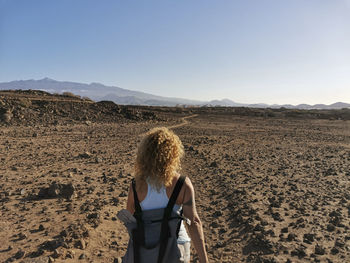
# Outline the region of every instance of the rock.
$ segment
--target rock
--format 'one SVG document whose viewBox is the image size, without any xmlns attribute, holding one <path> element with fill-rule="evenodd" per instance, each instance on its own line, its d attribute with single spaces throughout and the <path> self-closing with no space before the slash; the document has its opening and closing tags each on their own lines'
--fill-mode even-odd
<svg viewBox="0 0 350 263">
<path fill-rule="evenodd" d="M 13 258 L 18 259 L 23 258 L 25 254 L 25 252 L 21 250 L 19 250 L 13 257 Z"/>
<path fill-rule="evenodd" d="M 79 240 L 75 243 L 75 247 L 83 250 L 86 248 L 86 241 L 85 243 L 84 239 L 81 239 Z"/>
<path fill-rule="evenodd" d="M 79 257 L 79 260 L 87 258 L 86 257 L 86 256 L 83 252 Z"/>
<path fill-rule="evenodd" d="M 6 123 L 10 123 L 11 120 L 13 116 L 12 112 L 9 110 L 8 110 L 3 114 L 1 119 Z"/>
<path fill-rule="evenodd" d="M 215 161 L 213 161 L 210 165 L 210 167 L 215 168 L 219 167 L 218 166 L 217 162 Z"/>
<path fill-rule="evenodd" d="M 40 245 L 40 248 L 45 249 L 43 250 L 54 251 L 54 254 L 57 249 L 63 245 L 63 244 L 62 240 L 54 239 L 50 240 L 48 240 L 44 242 Z"/>
<path fill-rule="evenodd" d="M 292 233 L 290 233 L 289 235 L 288 233 L 287 240 L 288 241 L 294 241 L 296 237 L 296 235 Z"/>
<path fill-rule="evenodd" d="M 87 151 L 85 152 L 81 154 L 80 153 L 78 157 L 81 158 L 87 159 L 93 156 L 92 155 L 90 152 Z"/>
<path fill-rule="evenodd" d="M 113 205 L 114 206 L 118 206 L 119 202 L 120 202 L 119 198 L 115 197 L 112 197 L 111 202 Z"/>
<path fill-rule="evenodd" d="M 39 231 L 43 231 L 45 229 L 43 225 L 41 224 L 40 224 L 38 229 Z"/>
<path fill-rule="evenodd" d="M 281 233 L 288 233 L 288 227 L 285 227 L 281 229 Z"/>
<path fill-rule="evenodd" d="M 75 186 L 71 183 L 65 184 L 61 184 L 54 182 L 47 188 L 42 188 L 39 190 L 38 197 L 41 198 L 53 198 L 62 197 L 67 199 L 70 200 L 76 197 L 76 193 Z"/>
<path fill-rule="evenodd" d="M 58 185 L 55 181 L 54 183 L 52 183 L 49 187 L 47 192 L 49 197 L 58 197 L 60 193 L 60 189 L 59 184 Z"/>
<path fill-rule="evenodd" d="M 96 212 L 97 213 L 92 213 L 87 215 L 87 218 L 90 219 L 99 219 L 100 218 L 100 214 Z"/>
<path fill-rule="evenodd" d="M 61 254 L 60 254 L 59 250 L 55 249 L 54 250 L 52 256 L 53 258 L 57 258 L 60 257 Z"/>
<path fill-rule="evenodd" d="M 327 231 L 332 232 L 335 230 L 335 226 L 332 224 L 328 224 L 327 227 Z"/>
<path fill-rule="evenodd" d="M 341 217 L 341 213 L 337 211 L 333 211 L 328 215 L 331 217 Z"/>
<path fill-rule="evenodd" d="M 223 215 L 224 214 L 220 211 L 218 210 L 214 212 L 213 215 L 214 218 L 217 218 Z"/>
<path fill-rule="evenodd" d="M 305 257 L 306 255 L 305 251 L 303 247 L 300 247 L 291 252 L 292 257 L 293 256 L 296 256 L 300 259 Z"/>
<path fill-rule="evenodd" d="M 317 244 L 315 247 L 315 254 L 318 255 L 324 255 L 325 253 L 325 249 L 319 245 Z"/>
<path fill-rule="evenodd" d="M 315 235 L 313 234 L 307 233 L 305 234 L 304 234 L 303 238 L 303 242 L 310 244 L 314 241 L 314 239 Z"/>
<path fill-rule="evenodd" d="M 68 258 L 69 258 L 73 259 L 75 255 L 75 251 L 73 250 L 68 250 L 66 256 Z"/>
<path fill-rule="evenodd" d="M 330 252 L 331 252 L 332 255 L 335 255 L 339 253 L 339 249 L 335 247 L 333 247 Z"/>
<path fill-rule="evenodd" d="M 63 198 L 64 197 L 68 199 L 71 199 L 76 196 L 75 188 L 73 184 L 71 183 L 67 184 L 62 184 L 61 186 L 61 190 L 60 194 Z"/>
<path fill-rule="evenodd" d="M 20 195 L 25 195 L 26 194 L 26 190 L 25 189 L 21 189 L 20 191 Z"/>
<path fill-rule="evenodd" d="M 345 243 L 338 239 L 335 241 L 335 246 L 338 247 L 343 248 L 345 245 Z"/>
<path fill-rule="evenodd" d="M 46 198 L 50 197 L 48 195 L 48 188 L 41 188 L 39 191 L 37 196 L 39 197 L 37 198 Z"/>
<path fill-rule="evenodd" d="M 209 225 L 213 228 L 218 228 L 220 225 L 215 221 L 214 221 Z"/>
<path fill-rule="evenodd" d="M 126 191 L 122 191 L 119 195 L 119 197 L 126 197 L 127 195 Z"/>
<path fill-rule="evenodd" d="M 18 239 L 21 240 L 28 238 L 27 237 L 27 235 L 21 232 L 21 233 L 18 234 Z"/>
<path fill-rule="evenodd" d="M 42 256 L 44 254 L 44 250 L 40 248 L 36 251 L 32 252 L 28 255 L 28 256 L 32 258 L 36 258 Z M 48 258 L 46 257 L 45 256 L 46 261 L 44 262 L 48 262 Z"/>
<path fill-rule="evenodd" d="M 280 222 L 284 220 L 282 219 L 280 213 L 278 212 L 274 212 L 272 213 L 271 214 L 272 218 L 276 221 L 280 221 Z"/>
</svg>

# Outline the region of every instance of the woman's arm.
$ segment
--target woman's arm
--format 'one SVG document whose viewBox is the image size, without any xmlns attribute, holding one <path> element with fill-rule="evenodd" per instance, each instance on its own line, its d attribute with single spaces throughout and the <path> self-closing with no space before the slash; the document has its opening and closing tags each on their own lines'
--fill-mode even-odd
<svg viewBox="0 0 350 263">
<path fill-rule="evenodd" d="M 126 209 L 129 210 L 130 213 L 133 214 L 135 210 L 134 205 L 134 199 L 132 187 L 132 184 L 130 184 L 128 194 L 127 201 L 127 205 Z"/>
<path fill-rule="evenodd" d="M 193 244 L 198 255 L 200 263 L 207 263 L 208 261 L 205 245 L 205 241 L 203 231 L 202 224 L 200 219 L 196 210 L 195 201 L 194 189 L 192 184 L 188 177 L 184 185 L 185 189 L 184 199 L 183 206 L 183 213 L 186 218 L 190 219 L 191 223 L 188 227 Z"/>
</svg>

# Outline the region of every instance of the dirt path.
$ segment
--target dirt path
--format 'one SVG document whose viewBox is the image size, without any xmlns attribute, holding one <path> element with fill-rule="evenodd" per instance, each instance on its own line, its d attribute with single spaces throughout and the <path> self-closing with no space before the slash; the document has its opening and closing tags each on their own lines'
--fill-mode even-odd
<svg viewBox="0 0 350 263">
<path fill-rule="evenodd" d="M 166 127 L 169 129 L 173 129 L 182 127 L 188 124 L 189 124 L 189 123 L 188 119 L 193 118 L 199 115 L 195 114 L 193 115 L 192 115 L 184 117 L 181 118 L 182 122 L 181 123 L 169 126 Z M 139 133 L 139 137 L 142 137 L 146 135 L 148 131 L 145 132 L 140 134 Z"/>
<path fill-rule="evenodd" d="M 173 129 L 181 127 L 187 125 L 189 123 L 188 119 L 193 118 L 197 116 L 198 116 L 198 114 L 194 114 L 194 115 L 187 116 L 182 118 L 182 123 L 166 127 L 169 129 Z"/>
</svg>

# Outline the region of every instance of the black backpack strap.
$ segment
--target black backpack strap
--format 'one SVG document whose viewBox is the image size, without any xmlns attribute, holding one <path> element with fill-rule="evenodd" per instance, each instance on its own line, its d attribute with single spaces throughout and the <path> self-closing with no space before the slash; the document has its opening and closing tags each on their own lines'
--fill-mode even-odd
<svg viewBox="0 0 350 263">
<path fill-rule="evenodd" d="M 140 261 L 140 244 L 144 244 L 145 243 L 144 230 L 144 225 L 142 219 L 142 211 L 137 194 L 136 189 L 136 183 L 134 178 L 132 181 L 132 187 L 134 199 L 134 206 L 135 210 L 134 217 L 136 218 L 137 224 L 137 228 L 132 231 L 133 240 L 134 254 L 134 261 L 135 263 L 139 263 Z"/>
<path fill-rule="evenodd" d="M 186 178 L 185 176 L 180 176 L 180 177 L 177 182 L 170 198 L 167 206 L 165 209 L 165 215 L 169 218 L 170 216 L 176 201 L 181 189 Z"/>
<path fill-rule="evenodd" d="M 142 216 L 142 211 L 139 201 L 136 190 L 136 183 L 134 178 L 132 181 L 132 185 L 134 200 L 135 213 L 134 214 L 134 215 L 137 220 L 137 217 Z M 141 218 L 142 220 L 142 217 Z"/>
<path fill-rule="evenodd" d="M 177 182 L 170 198 L 167 207 L 165 208 L 161 227 L 160 240 L 160 246 L 158 258 L 158 263 L 162 263 L 165 252 L 167 245 L 168 238 L 170 234 L 169 232 L 169 228 L 168 221 L 171 215 L 171 213 L 176 201 L 184 182 L 186 178 L 185 176 L 180 176 L 180 177 Z"/>
<path fill-rule="evenodd" d="M 177 227 L 176 232 L 176 237 L 178 240 L 179 234 L 179 230 L 180 232 L 181 225 L 183 218 L 183 210 L 181 207 L 180 215 L 182 219 L 180 221 Z"/>
</svg>

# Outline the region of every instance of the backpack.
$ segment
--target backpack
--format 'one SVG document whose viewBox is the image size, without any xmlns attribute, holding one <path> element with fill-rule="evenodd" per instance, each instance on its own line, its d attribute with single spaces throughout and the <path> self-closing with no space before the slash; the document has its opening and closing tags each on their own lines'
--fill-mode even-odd
<svg viewBox="0 0 350 263">
<path fill-rule="evenodd" d="M 136 219 L 136 223 L 134 222 L 126 224 L 130 237 L 126 253 L 121 263 L 179 263 L 181 255 L 177 243 L 177 239 L 182 219 L 182 209 L 180 213 L 173 212 L 173 209 L 178 195 L 185 180 L 185 176 L 180 176 L 173 191 L 166 208 L 148 210 L 142 211 L 136 192 L 135 180 L 132 181 L 134 196 L 135 211 L 134 216 Z"/>
</svg>

